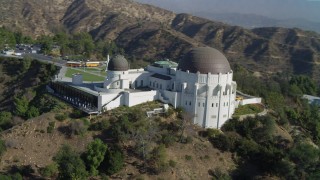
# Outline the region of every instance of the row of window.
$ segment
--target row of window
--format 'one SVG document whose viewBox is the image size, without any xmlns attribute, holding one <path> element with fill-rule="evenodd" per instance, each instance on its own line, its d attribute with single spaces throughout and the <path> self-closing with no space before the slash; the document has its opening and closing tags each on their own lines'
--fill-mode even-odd
<svg viewBox="0 0 320 180">
<path fill-rule="evenodd" d="M 219 103 L 213 103 L 212 102 L 211 107 L 218 107 Z M 192 104 L 192 102 L 190 101 L 188 102 L 187 100 L 185 103 L 186 107 L 187 105 L 191 106 Z M 227 102 L 223 103 L 224 108 L 225 107 L 228 107 L 230 105 L 228 104 L 230 103 Z M 198 103 L 198 107 L 201 107 L 201 103 L 199 101 Z M 202 103 L 202 106 L 205 107 L 205 103 Z"/>
<path fill-rule="evenodd" d="M 152 83 L 150 80 L 150 87 L 157 88 L 163 89 L 162 88 L 162 84 L 161 84 L 154 82 Z"/>
</svg>

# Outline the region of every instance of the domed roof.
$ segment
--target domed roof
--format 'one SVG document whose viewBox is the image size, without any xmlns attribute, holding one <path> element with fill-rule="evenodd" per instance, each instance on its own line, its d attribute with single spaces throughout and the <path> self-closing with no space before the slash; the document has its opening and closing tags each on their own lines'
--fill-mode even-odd
<svg viewBox="0 0 320 180">
<path fill-rule="evenodd" d="M 231 71 L 230 65 L 227 59 L 221 52 L 216 49 L 208 47 L 198 47 L 200 48 L 195 48 L 189 51 L 179 63 L 178 68 L 179 70 L 187 72 L 185 71 L 190 70 L 188 71 L 192 73 L 197 73 L 198 71 L 202 74 L 208 74 L 206 73 L 216 74 L 223 73 L 223 74 L 227 73 Z"/>
<path fill-rule="evenodd" d="M 125 57 L 121 55 L 117 55 L 111 59 L 108 64 L 108 70 L 111 71 L 125 71 L 129 70 L 129 66 L 128 62 L 125 58 Z"/>
</svg>

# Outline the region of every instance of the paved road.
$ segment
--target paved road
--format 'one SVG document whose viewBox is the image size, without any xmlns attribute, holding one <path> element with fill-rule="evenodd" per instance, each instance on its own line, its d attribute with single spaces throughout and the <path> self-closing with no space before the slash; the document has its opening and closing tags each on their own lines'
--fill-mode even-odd
<svg viewBox="0 0 320 180">
<path fill-rule="evenodd" d="M 67 61 L 62 60 L 58 59 L 48 56 L 41 54 L 34 54 L 29 53 L 25 54 L 21 55 L 23 56 L 18 56 L 8 55 L 0 54 L 0 57 L 5 57 L 16 58 L 21 59 L 25 57 L 29 57 L 33 59 L 35 59 L 42 62 L 48 63 L 52 63 L 56 65 L 61 67 L 65 65 Z"/>
</svg>

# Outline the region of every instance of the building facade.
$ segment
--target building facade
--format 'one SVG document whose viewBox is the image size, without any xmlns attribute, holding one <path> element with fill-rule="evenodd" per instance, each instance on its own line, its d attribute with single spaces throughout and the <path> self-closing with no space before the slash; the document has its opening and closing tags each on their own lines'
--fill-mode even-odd
<svg viewBox="0 0 320 180">
<path fill-rule="evenodd" d="M 128 61 L 124 57 L 119 55 L 112 58 L 109 62 L 107 76 L 102 87 L 95 87 L 95 90 L 99 92 L 99 98 L 98 111 L 105 111 L 124 105 L 129 107 L 149 101 L 158 100 L 164 103 L 170 104 L 174 107 L 181 107 L 189 114 L 193 121 L 193 123 L 205 128 L 220 128 L 227 120 L 231 118 L 235 110 L 236 102 L 236 90 L 237 86 L 233 79 L 233 74 L 228 61 L 222 53 L 215 49 L 206 47 L 192 49 L 178 64 L 170 61 L 159 61 L 143 69 L 129 69 Z"/>
</svg>

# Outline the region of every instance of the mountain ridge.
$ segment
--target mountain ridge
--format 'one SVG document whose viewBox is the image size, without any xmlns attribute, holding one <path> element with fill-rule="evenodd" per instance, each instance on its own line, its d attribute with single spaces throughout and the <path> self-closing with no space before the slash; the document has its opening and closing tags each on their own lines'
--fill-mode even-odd
<svg viewBox="0 0 320 180">
<path fill-rule="evenodd" d="M 11 1 L 5 0 L 0 3 L 0 13 L 8 17 L 1 20 L 1 25 L 33 36 L 44 34 L 49 35 L 62 30 L 72 33 L 85 31 L 90 33 L 95 40 L 103 40 L 114 41 L 125 50 L 128 55 L 141 59 L 170 58 L 177 61 L 191 48 L 195 46 L 210 46 L 224 52 L 232 64 L 241 64 L 253 71 L 258 71 L 266 73 L 275 73 L 280 72 L 303 74 L 307 74 L 319 79 L 320 72 L 319 67 L 320 38 L 319 34 L 298 29 L 278 28 L 258 28 L 250 30 L 217 22 L 187 14 L 179 14 L 149 5 L 140 4 L 129 0 L 96 0 L 92 1 L 84 0 L 71 0 L 65 1 L 59 0 L 47 1 L 43 3 L 33 0 L 22 1 L 18 0 Z M 13 14 L 13 9 L 20 13 Z"/>
</svg>

